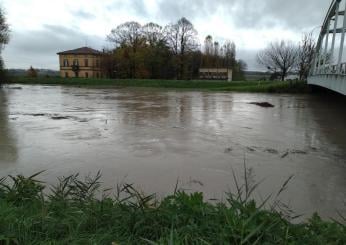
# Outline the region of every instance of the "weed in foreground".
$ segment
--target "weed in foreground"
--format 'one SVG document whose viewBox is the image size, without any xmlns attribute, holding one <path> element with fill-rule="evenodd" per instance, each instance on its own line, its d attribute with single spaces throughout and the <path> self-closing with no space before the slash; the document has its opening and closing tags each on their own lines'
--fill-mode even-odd
<svg viewBox="0 0 346 245">
<path fill-rule="evenodd" d="M 101 190 L 100 173 L 92 177 L 81 178 L 78 174 L 60 178 L 57 184 L 48 190 L 45 184 L 35 179 L 39 173 L 27 178 L 21 175 L 0 179 L 0 244 L 346 244 L 346 226 L 335 221 L 323 221 L 317 214 L 305 223 L 294 224 L 289 221 L 281 210 L 277 208 L 281 204 L 274 202 L 269 208 L 265 208 L 268 198 L 258 205 L 251 197 L 258 184 L 250 185 L 249 176 L 245 170 L 244 184 L 240 184 L 234 173 L 234 178 L 237 189 L 236 193 L 227 193 L 226 201 L 213 204 L 204 200 L 202 193 L 187 193 L 176 188 L 173 194 L 166 197 L 159 201 L 154 195 L 145 195 L 139 191 L 131 184 L 119 184 L 112 195 L 109 190 Z M 290 179 L 289 178 L 275 196 L 279 196 L 285 189 Z"/>
</svg>

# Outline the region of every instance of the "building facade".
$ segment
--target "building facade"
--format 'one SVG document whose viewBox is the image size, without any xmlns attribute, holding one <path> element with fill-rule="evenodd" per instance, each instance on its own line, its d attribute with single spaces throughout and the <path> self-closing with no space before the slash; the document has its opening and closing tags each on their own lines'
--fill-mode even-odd
<svg viewBox="0 0 346 245">
<path fill-rule="evenodd" d="M 102 52 L 93 49 L 88 47 L 83 47 L 77 49 L 65 51 L 57 53 L 59 56 L 60 72 L 60 76 L 66 78 L 70 77 L 93 78 L 103 78 L 101 67 L 101 62 Z"/>
<path fill-rule="evenodd" d="M 232 81 L 232 69 L 222 68 L 200 68 L 199 71 L 199 77 L 200 79 L 213 80 L 223 80 Z"/>
</svg>

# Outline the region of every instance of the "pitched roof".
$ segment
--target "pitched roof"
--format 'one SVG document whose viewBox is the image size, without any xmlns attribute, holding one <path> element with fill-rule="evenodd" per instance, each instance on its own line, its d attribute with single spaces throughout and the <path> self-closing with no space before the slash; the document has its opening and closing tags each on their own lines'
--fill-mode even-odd
<svg viewBox="0 0 346 245">
<path fill-rule="evenodd" d="M 79 48 L 71 50 L 64 51 L 57 53 L 58 55 L 63 54 L 91 54 L 100 55 L 101 53 L 100 51 L 87 47 L 83 47 Z"/>
</svg>

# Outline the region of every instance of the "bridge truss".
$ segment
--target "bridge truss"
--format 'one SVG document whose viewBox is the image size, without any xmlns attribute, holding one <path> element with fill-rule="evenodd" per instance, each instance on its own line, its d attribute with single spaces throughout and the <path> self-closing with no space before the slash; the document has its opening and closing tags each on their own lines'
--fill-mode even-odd
<svg viewBox="0 0 346 245">
<path fill-rule="evenodd" d="M 323 23 L 316 47 L 315 57 L 310 71 L 310 75 L 308 78 L 308 83 L 315 85 L 322 86 L 340 93 L 346 95 L 346 56 L 345 52 L 346 50 L 345 46 L 346 24 L 346 0 L 333 0 Z"/>
</svg>

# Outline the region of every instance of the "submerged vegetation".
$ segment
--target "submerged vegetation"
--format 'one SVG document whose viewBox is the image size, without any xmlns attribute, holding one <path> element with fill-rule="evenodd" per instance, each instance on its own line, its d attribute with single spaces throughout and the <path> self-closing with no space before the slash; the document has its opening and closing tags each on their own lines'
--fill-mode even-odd
<svg viewBox="0 0 346 245">
<path fill-rule="evenodd" d="M 274 81 L 256 81 L 258 82 L 250 81 L 235 81 L 231 82 L 223 81 L 193 80 L 176 80 L 132 79 L 105 79 L 89 78 L 85 79 L 81 78 L 70 78 L 48 77 L 39 77 L 35 78 L 29 77 L 13 77 L 12 83 L 29 84 L 56 85 L 87 86 L 102 86 L 109 87 L 107 86 L 120 87 L 141 87 L 160 88 L 183 89 L 203 90 L 214 91 L 225 91 L 248 92 L 258 92 L 281 93 L 308 93 L 310 90 L 306 82 L 300 81 L 286 81 L 282 82 Z"/>
<path fill-rule="evenodd" d="M 146 196 L 129 184 L 125 184 L 117 187 L 115 193 L 106 195 L 110 190 L 101 190 L 100 176 L 81 178 L 77 175 L 61 178 L 56 186 L 44 191 L 46 187 L 42 182 L 36 180 L 38 173 L 28 178 L 20 175 L 1 179 L 0 184 L 0 244 L 346 244 L 346 226 L 335 221 L 324 221 L 316 214 L 305 223 L 292 224 L 283 211 L 277 208 L 276 202 L 268 208 L 265 201 L 260 205 L 250 198 L 257 185 L 251 187 L 247 184 L 241 185 L 236 182 L 237 194 L 228 193 L 225 202 L 211 203 L 204 200 L 202 193 L 187 193 L 176 189 L 172 195 L 166 197 L 160 201 L 153 195 Z M 277 196 L 286 188 L 286 181 Z"/>
</svg>

